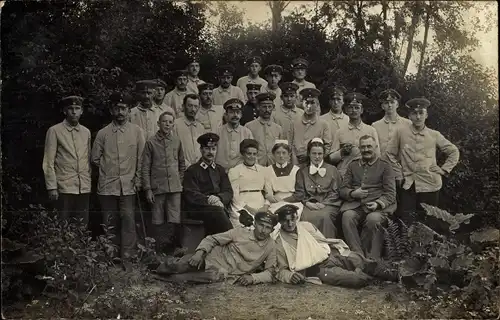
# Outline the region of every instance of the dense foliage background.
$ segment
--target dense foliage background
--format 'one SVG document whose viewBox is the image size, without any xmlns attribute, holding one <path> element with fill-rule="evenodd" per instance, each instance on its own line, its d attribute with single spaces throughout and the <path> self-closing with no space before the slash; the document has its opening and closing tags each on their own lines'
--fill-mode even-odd
<svg viewBox="0 0 500 320">
<path fill-rule="evenodd" d="M 80 121 L 94 133 L 109 121 L 105 102 L 111 90 L 131 90 L 136 79 L 161 77 L 171 84 L 170 71 L 185 66 L 186 54 L 199 54 L 201 58 L 201 78 L 215 83 L 215 68 L 220 63 L 232 62 L 236 68 L 235 80 L 245 74 L 244 59 L 253 54 L 260 54 L 265 64 L 277 63 L 285 66 L 286 72 L 283 80 L 291 80 L 289 66 L 293 57 L 302 56 L 312 61 L 309 77 L 321 89 L 332 83 L 338 83 L 366 94 L 372 99 L 366 104 L 365 121 L 371 123 L 383 116 L 375 98 L 379 91 L 389 87 L 397 88 L 403 95 L 403 101 L 414 95 L 424 95 L 432 101 L 428 126 L 440 131 L 460 148 L 461 160 L 449 180 L 445 182 L 441 207 L 452 212 L 496 212 L 500 203 L 498 184 L 498 98 L 495 74 L 475 62 L 467 53 L 478 45 L 472 30 L 465 28 L 463 13 L 474 4 L 460 1 L 436 2 L 341 1 L 335 2 L 314 2 L 316 6 L 304 7 L 287 16 L 281 17 L 286 1 L 276 1 L 271 5 L 273 14 L 272 25 L 243 25 L 243 13 L 227 2 L 185 2 L 124 0 L 120 1 L 50 1 L 7 2 L 2 11 L 2 146 L 3 186 L 2 199 L 5 210 L 18 210 L 30 204 L 47 202 L 41 166 L 45 133 L 50 126 L 60 121 L 62 116 L 56 102 L 63 96 L 75 93 L 85 97 L 85 113 Z M 412 50 L 420 53 L 419 74 L 406 75 Z M 423 43 L 414 40 L 416 27 L 425 26 L 426 34 Z M 429 29 L 434 31 L 432 49 L 427 43 Z M 323 113 L 327 102 L 323 100 Z M 494 217 L 488 221 L 495 224 Z"/>
</svg>

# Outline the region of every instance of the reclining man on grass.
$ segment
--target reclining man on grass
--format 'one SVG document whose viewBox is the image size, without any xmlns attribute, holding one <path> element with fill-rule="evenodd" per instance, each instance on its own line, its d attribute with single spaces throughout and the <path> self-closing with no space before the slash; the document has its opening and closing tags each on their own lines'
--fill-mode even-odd
<svg viewBox="0 0 500 320">
<path fill-rule="evenodd" d="M 310 282 L 319 284 L 323 283 L 338 286 L 354 288 L 359 288 L 368 284 L 372 277 L 376 277 L 382 280 L 397 281 L 397 275 L 390 272 L 378 262 L 366 259 L 358 253 L 350 251 L 347 245 L 341 239 L 326 239 L 322 233 L 311 223 L 304 221 L 297 221 L 297 207 L 288 203 L 275 212 L 282 227 L 276 240 L 277 272 L 276 278 L 281 282 L 295 284 Z"/>
<path fill-rule="evenodd" d="M 235 282 L 244 285 L 273 282 L 276 260 L 275 243 L 270 235 L 277 223 L 276 216 L 265 212 L 256 212 L 254 219 L 254 227 L 252 231 L 247 228 L 238 227 L 222 233 L 207 236 L 202 240 L 195 253 L 186 255 L 171 262 L 162 263 L 156 270 L 157 274 L 168 276 L 168 280 L 189 282 L 206 283 L 221 281 L 227 279 L 236 278 Z M 257 271 L 263 264 L 263 271 Z M 199 271 L 202 267 L 205 271 Z"/>
</svg>

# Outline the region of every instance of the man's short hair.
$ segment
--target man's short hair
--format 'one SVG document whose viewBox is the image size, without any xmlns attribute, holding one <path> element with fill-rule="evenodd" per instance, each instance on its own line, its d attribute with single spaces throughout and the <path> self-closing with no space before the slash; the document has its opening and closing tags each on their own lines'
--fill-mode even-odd
<svg viewBox="0 0 500 320">
<path fill-rule="evenodd" d="M 171 111 L 163 111 L 165 112 L 161 113 L 158 119 L 158 121 L 162 121 L 160 120 L 164 117 L 162 116 L 168 115 L 172 116 L 175 120 L 175 114 Z"/>
<path fill-rule="evenodd" d="M 189 93 L 188 95 L 187 93 L 183 99 L 183 105 L 186 105 L 187 101 L 187 99 L 199 100 L 200 99 L 198 94 Z"/>
<path fill-rule="evenodd" d="M 359 142 L 361 145 L 361 141 L 371 139 L 375 142 L 376 142 L 375 138 L 373 136 L 369 135 L 364 135 L 360 137 Z"/>
<path fill-rule="evenodd" d="M 291 204 L 288 204 L 284 205 L 275 211 L 275 215 L 279 216 L 278 217 L 278 221 L 282 221 L 286 219 L 287 216 L 292 215 L 297 215 L 298 213 L 299 208 L 296 206 Z"/>
</svg>

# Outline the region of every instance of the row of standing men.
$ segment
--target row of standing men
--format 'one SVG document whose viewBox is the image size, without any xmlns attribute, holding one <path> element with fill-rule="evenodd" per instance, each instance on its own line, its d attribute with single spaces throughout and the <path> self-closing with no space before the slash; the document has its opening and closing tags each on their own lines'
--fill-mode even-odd
<svg viewBox="0 0 500 320">
<path fill-rule="evenodd" d="M 314 138 L 320 138 L 324 146 L 325 160 L 337 166 L 342 175 L 350 163 L 359 156 L 359 138 L 367 135 L 373 137 L 375 152 L 379 157 L 390 153 L 400 182 L 407 194 L 409 208 L 422 200 L 436 204 L 438 191 L 441 187 L 440 175 L 447 175 L 458 161 L 458 149 L 437 132 L 425 127 L 426 110 L 430 103 L 427 99 L 413 99 L 406 104 L 413 111 L 415 121 L 399 117 L 396 111 L 401 96 L 395 90 L 385 90 L 379 97 L 386 116 L 371 127 L 361 121 L 363 94 L 346 92 L 341 86 L 327 89 L 331 111 L 319 117 L 319 91 L 313 88 L 302 89 L 298 99 L 297 92 L 300 88 L 296 83 L 284 83 L 280 84 L 281 100 L 271 91 L 262 92 L 262 85 L 247 82 L 247 103 L 229 96 L 222 106 L 213 105 L 214 88 L 211 84 L 202 83 L 197 87 L 199 95 L 187 93 L 182 100 L 181 113 L 165 103 L 169 95 L 162 101 L 157 100 L 163 84 L 156 79 L 137 82 L 137 92 L 140 99 L 139 104 L 129 109 L 135 103 L 129 96 L 119 93 L 110 96 L 113 122 L 99 132 L 94 143 L 91 160 L 100 168 L 98 191 L 103 211 L 108 213 L 106 219 L 121 218 L 122 247 L 132 247 L 136 237 L 130 235 L 133 221 L 124 218 L 134 214 L 135 191 L 142 187 L 150 204 L 163 203 L 165 208 L 180 208 L 180 194 L 173 197 L 156 197 L 165 193 L 178 194 L 182 188 L 181 182 L 175 183 L 169 170 L 184 157 L 185 167 L 200 162 L 203 155 L 197 138 L 207 132 L 216 132 L 219 138 L 215 160 L 226 172 L 243 161 L 240 145 L 244 139 L 255 139 L 259 144 L 257 160 L 260 165 L 269 166 L 275 162 L 272 150 L 276 140 L 285 140 L 291 148 L 291 163 L 302 165 L 308 162 L 307 145 Z M 71 96 L 62 100 L 66 116 L 65 121 L 49 129 L 45 145 L 44 170 L 50 199 L 58 198 L 62 212 L 84 212 L 90 190 L 90 175 L 84 174 L 91 166 L 85 163 L 85 150 L 90 154 L 90 132 L 79 124 L 82 102 L 81 97 Z M 165 165 L 156 172 L 141 173 L 143 148 L 153 150 L 155 145 L 160 146 L 154 154 Z M 448 154 L 446 162 L 441 166 L 437 166 L 435 157 L 436 147 Z M 167 131 L 172 130 L 179 139 L 177 148 L 161 130 L 162 126 Z M 155 188 L 144 188 L 144 176 L 150 176 Z M 269 66 L 267 72 L 282 72 L 279 66 Z M 171 222 L 176 222 L 181 218 L 177 214 Z M 184 76 L 184 71 L 178 73 L 182 81 Z M 129 121 L 138 126 L 127 126 Z M 386 150 L 390 144 L 390 152 Z"/>
</svg>

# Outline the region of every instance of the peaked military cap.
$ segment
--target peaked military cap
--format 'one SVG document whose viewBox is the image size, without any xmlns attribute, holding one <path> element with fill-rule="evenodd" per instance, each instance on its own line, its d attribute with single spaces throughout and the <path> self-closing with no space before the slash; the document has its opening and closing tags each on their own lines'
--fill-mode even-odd
<svg viewBox="0 0 500 320">
<path fill-rule="evenodd" d="M 383 91 L 379 93 L 379 99 L 382 101 L 397 100 L 401 99 L 401 96 L 396 90 L 392 89 L 388 89 Z"/>
<path fill-rule="evenodd" d="M 345 87 L 341 86 L 331 86 L 333 87 L 329 87 L 327 91 L 329 97 L 340 96 L 344 96 L 347 90 Z"/>
<path fill-rule="evenodd" d="M 367 99 L 368 98 L 364 95 L 360 93 L 356 92 L 351 92 L 346 95 L 345 98 L 344 98 L 347 104 L 362 104 L 363 101 Z"/>
<path fill-rule="evenodd" d="M 83 104 L 83 98 L 79 96 L 74 95 L 70 95 L 72 96 L 69 96 L 62 98 L 60 102 L 61 106 L 62 107 L 66 107 L 75 105 L 78 106 L 82 106 Z"/>
<path fill-rule="evenodd" d="M 231 98 L 224 103 L 223 108 L 226 110 L 230 108 L 231 109 L 242 109 L 242 108 L 244 104 L 242 101 L 236 98 Z"/>
<path fill-rule="evenodd" d="M 286 204 L 277 209 L 274 214 L 277 215 L 279 220 L 281 220 L 285 218 L 288 215 L 297 213 L 299 209 L 298 207 L 292 204 Z"/>
<path fill-rule="evenodd" d="M 261 84 L 253 83 L 250 83 L 246 84 L 247 91 L 252 91 L 250 90 L 256 91 L 260 91 L 262 86 Z"/>
<path fill-rule="evenodd" d="M 260 93 L 256 96 L 256 100 L 259 102 L 263 102 L 268 101 L 273 102 L 276 97 L 276 95 L 272 92 L 262 92 L 264 93 Z"/>
<path fill-rule="evenodd" d="M 166 82 L 160 79 L 155 79 L 157 87 L 160 87 L 167 88 L 167 86 Z"/>
<path fill-rule="evenodd" d="M 219 136 L 216 134 L 212 132 L 208 132 L 202 135 L 197 138 L 197 142 L 203 147 L 214 146 L 216 146 L 219 140 Z"/>
<path fill-rule="evenodd" d="M 419 98 L 414 98 L 407 101 L 405 105 L 411 110 L 413 110 L 419 108 L 423 108 L 427 109 L 431 104 L 431 102 L 427 99 L 424 97 L 417 97 Z"/>
<path fill-rule="evenodd" d="M 296 93 L 299 88 L 300 87 L 296 84 L 291 82 L 284 82 L 279 85 L 282 91 L 282 93 L 289 92 L 291 92 Z"/>
<path fill-rule="evenodd" d="M 257 56 L 254 56 L 250 57 L 247 61 L 247 65 L 249 66 L 254 63 L 262 64 L 262 60 L 261 57 Z"/>
<path fill-rule="evenodd" d="M 172 72 L 172 78 L 176 80 L 178 78 L 182 76 L 187 76 L 188 73 L 187 70 L 183 69 L 184 70 L 176 70 Z"/>
<path fill-rule="evenodd" d="M 309 65 L 309 62 L 305 59 L 301 58 L 297 58 L 292 61 L 292 68 L 295 69 L 307 69 Z"/>
<path fill-rule="evenodd" d="M 267 223 L 273 226 L 273 227 L 276 226 L 277 222 L 278 222 L 276 216 L 276 215 L 267 212 L 261 211 L 260 211 L 256 213 L 254 217 L 255 221 L 258 221 Z"/>
<path fill-rule="evenodd" d="M 187 64 L 188 66 L 193 63 L 199 63 L 199 58 L 198 56 L 193 54 L 194 55 L 189 55 L 187 59 Z"/>
<path fill-rule="evenodd" d="M 314 88 L 303 88 L 299 93 L 304 99 L 311 98 L 317 98 L 319 97 L 321 93 L 318 89 Z"/>
<path fill-rule="evenodd" d="M 230 65 L 224 65 L 226 66 L 221 66 L 219 69 L 219 76 L 223 76 L 227 75 L 232 76 L 234 71 L 234 67 Z"/>
<path fill-rule="evenodd" d="M 157 83 L 156 80 L 140 80 L 136 82 L 136 90 L 143 90 L 145 89 L 157 87 Z"/>
<path fill-rule="evenodd" d="M 267 75 L 271 74 L 272 72 L 276 72 L 280 74 L 284 73 L 283 72 L 283 67 L 279 65 L 273 64 L 266 66 L 264 70 L 264 74 Z"/>
<path fill-rule="evenodd" d="M 129 94 L 120 92 L 113 92 L 110 96 L 109 100 L 110 100 L 112 106 L 117 104 L 120 103 L 125 104 L 129 106 L 133 103 L 133 99 L 132 98 Z"/>
<path fill-rule="evenodd" d="M 246 150 L 248 148 L 253 148 L 258 149 L 259 147 L 259 143 L 257 140 L 253 139 L 243 139 L 240 144 L 240 152 L 242 152 Z"/>
<path fill-rule="evenodd" d="M 214 85 L 210 83 L 202 83 L 197 86 L 200 93 L 205 90 L 212 90 L 214 89 Z"/>
</svg>

